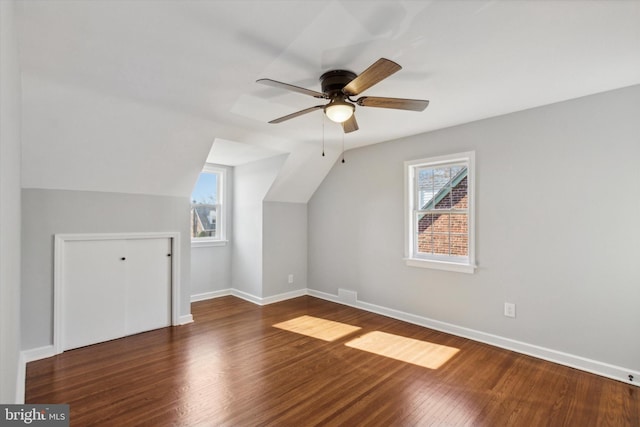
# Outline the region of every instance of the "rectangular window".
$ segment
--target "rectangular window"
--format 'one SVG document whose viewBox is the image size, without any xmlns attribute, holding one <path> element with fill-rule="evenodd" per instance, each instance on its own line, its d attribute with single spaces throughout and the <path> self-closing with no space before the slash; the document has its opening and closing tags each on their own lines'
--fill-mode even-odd
<svg viewBox="0 0 640 427">
<path fill-rule="evenodd" d="M 475 152 L 466 152 L 457 154 L 405 162 L 406 198 L 406 230 L 405 235 L 406 245 L 405 256 L 407 265 L 472 273 L 475 267 L 474 250 L 474 220 L 473 197 Z"/>
<path fill-rule="evenodd" d="M 218 168 L 210 164 L 206 164 L 199 176 L 191 195 L 190 230 L 192 243 L 205 244 L 218 244 L 225 241 L 226 232 L 224 227 L 225 223 L 224 212 L 224 183 L 226 175 L 226 169 Z"/>
</svg>

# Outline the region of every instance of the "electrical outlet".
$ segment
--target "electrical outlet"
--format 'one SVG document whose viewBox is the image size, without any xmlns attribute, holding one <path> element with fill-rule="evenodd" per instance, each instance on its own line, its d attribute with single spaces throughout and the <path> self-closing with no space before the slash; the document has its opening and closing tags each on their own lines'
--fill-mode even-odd
<svg viewBox="0 0 640 427">
<path fill-rule="evenodd" d="M 293 284 L 294 282 L 294 278 L 293 274 L 289 274 L 288 277 L 288 282 L 289 284 Z"/>
<path fill-rule="evenodd" d="M 514 318 L 516 317 L 516 304 L 512 303 L 505 302 L 504 307 L 504 316 Z"/>
</svg>

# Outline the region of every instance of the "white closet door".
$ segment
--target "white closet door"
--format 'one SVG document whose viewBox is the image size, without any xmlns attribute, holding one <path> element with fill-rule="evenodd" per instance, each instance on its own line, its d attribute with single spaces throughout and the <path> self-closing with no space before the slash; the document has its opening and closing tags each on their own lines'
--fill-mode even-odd
<svg viewBox="0 0 640 427">
<path fill-rule="evenodd" d="M 125 330 L 125 334 L 129 335 L 171 325 L 171 239 L 160 238 L 158 239 L 132 239 L 126 241 L 127 254 L 126 267 Z"/>
<path fill-rule="evenodd" d="M 171 238 L 75 240 L 65 242 L 63 266 L 63 296 L 62 319 L 63 337 L 62 346 L 64 350 L 85 346 L 171 325 Z"/>
<path fill-rule="evenodd" d="M 63 320 L 64 338 L 63 342 L 65 350 L 84 346 L 117 338 L 123 335 L 125 320 L 125 307 L 121 300 L 125 290 L 125 262 L 121 258 L 124 253 L 124 242 L 120 240 L 100 240 L 98 241 L 70 241 L 65 244 L 64 270 L 65 274 Z"/>
</svg>

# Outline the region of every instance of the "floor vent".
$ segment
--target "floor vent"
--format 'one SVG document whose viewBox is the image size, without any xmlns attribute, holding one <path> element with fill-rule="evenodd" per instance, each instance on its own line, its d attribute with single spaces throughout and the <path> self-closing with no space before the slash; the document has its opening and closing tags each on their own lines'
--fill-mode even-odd
<svg viewBox="0 0 640 427">
<path fill-rule="evenodd" d="M 340 300 L 341 301 L 346 304 L 355 306 L 357 301 L 357 292 L 349 290 L 342 289 L 338 289 L 338 296 Z"/>
</svg>

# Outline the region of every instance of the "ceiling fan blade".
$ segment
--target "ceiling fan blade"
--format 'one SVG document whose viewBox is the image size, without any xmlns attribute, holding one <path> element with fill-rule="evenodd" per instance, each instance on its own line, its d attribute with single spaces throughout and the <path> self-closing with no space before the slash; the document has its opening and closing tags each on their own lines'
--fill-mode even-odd
<svg viewBox="0 0 640 427">
<path fill-rule="evenodd" d="M 370 66 L 357 77 L 350 82 L 342 89 L 343 93 L 349 96 L 357 95 L 403 68 L 398 64 L 385 58 L 381 58 Z"/>
<path fill-rule="evenodd" d="M 355 131 L 359 129 L 355 116 L 356 115 L 352 115 L 349 119 L 342 123 L 342 128 L 343 126 L 344 133 L 349 133 Z"/>
<path fill-rule="evenodd" d="M 399 98 L 375 97 L 361 97 L 355 102 L 361 106 L 396 109 L 418 111 L 423 111 L 428 106 L 429 102 L 428 100 L 405 99 Z"/>
<path fill-rule="evenodd" d="M 255 82 L 265 85 L 296 92 L 312 96 L 318 98 L 326 98 L 326 95 L 320 92 L 315 91 L 297 86 L 277 81 L 270 79 L 260 79 Z"/>
<path fill-rule="evenodd" d="M 324 108 L 324 105 L 318 105 L 287 115 L 270 121 L 267 123 L 273 124 L 280 123 L 287 120 L 306 114 L 316 110 Z"/>
</svg>

